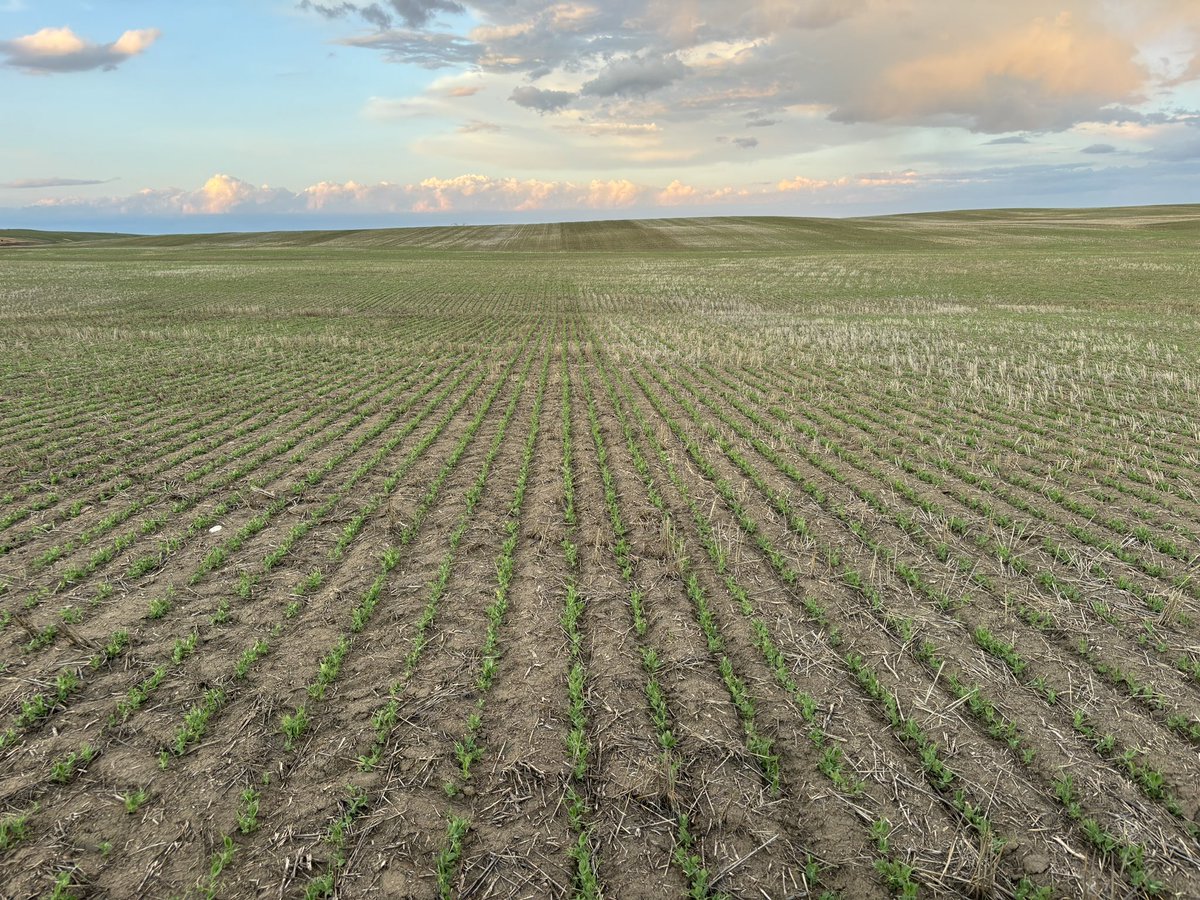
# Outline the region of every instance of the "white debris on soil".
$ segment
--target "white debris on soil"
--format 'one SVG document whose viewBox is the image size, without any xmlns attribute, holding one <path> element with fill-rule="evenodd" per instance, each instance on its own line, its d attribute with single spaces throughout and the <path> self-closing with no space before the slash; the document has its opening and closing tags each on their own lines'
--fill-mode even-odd
<svg viewBox="0 0 1200 900">
<path fill-rule="evenodd" d="M 223 526 L 219 525 L 216 525 L 209 529 L 209 533 L 214 534 L 223 530 Z"/>
</svg>

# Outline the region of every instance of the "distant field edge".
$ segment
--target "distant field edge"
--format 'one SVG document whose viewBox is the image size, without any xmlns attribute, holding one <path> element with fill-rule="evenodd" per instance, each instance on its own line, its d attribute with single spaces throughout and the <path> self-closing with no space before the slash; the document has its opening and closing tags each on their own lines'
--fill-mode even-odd
<svg viewBox="0 0 1200 900">
<path fill-rule="evenodd" d="M 1027 208 L 960 210 L 848 218 L 760 216 L 690 217 L 562 222 L 535 224 L 425 226 L 345 230 L 292 230 L 198 234 L 147 235 L 0 229 L 0 249 L 63 247 L 171 249 L 272 248 L 393 249 L 527 252 L 630 251 L 811 251 L 846 249 L 907 250 L 944 247 L 1044 245 L 1051 242 L 1083 246 L 1100 239 L 1111 241 L 1115 233 L 1128 233 L 1130 240 L 1194 244 L 1200 237 L 1200 204 L 1090 208 Z"/>
</svg>

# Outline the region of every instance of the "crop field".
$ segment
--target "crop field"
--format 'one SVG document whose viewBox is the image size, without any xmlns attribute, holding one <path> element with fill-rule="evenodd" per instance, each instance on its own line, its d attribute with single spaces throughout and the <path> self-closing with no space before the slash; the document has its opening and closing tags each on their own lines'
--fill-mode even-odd
<svg viewBox="0 0 1200 900">
<path fill-rule="evenodd" d="M 0 566 L 0 897 L 543 898 L 1200 897 L 1200 206 L 1080 212 L 1017 211 L 850 220 L 727 219 L 163 238 L 0 235 Z"/>
</svg>

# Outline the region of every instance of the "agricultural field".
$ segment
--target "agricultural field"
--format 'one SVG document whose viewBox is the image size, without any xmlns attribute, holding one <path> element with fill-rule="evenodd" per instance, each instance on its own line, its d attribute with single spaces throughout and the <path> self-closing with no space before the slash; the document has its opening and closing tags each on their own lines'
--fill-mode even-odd
<svg viewBox="0 0 1200 900">
<path fill-rule="evenodd" d="M 1200 206 L 1076 212 L 1007 211 L 852 220 L 727 219 L 159 238 L 0 234 L 0 558 L 0 897 L 609 897 L 1200 897 Z"/>
</svg>

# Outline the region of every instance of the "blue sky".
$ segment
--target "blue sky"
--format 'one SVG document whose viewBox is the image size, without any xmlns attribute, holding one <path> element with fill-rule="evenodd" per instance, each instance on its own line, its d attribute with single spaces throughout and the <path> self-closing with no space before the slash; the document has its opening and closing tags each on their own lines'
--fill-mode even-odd
<svg viewBox="0 0 1200 900">
<path fill-rule="evenodd" d="M 152 231 L 537 220 L 624 216 L 758 213 L 836 215 L 960 207 L 1097 205 L 1200 201 L 1200 4 L 1192 0 L 728 0 L 443 0 L 176 2 L 164 0 L 0 0 L 0 227 L 64 227 Z"/>
</svg>

